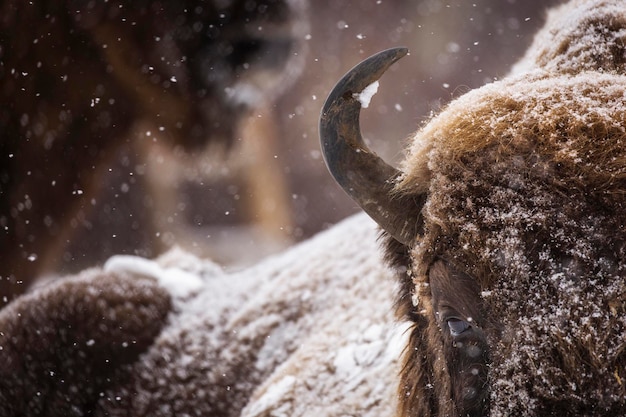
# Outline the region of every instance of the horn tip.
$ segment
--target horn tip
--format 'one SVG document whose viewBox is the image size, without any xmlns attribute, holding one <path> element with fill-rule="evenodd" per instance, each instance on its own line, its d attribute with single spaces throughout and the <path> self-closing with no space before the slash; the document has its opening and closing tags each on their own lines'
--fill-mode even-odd
<svg viewBox="0 0 626 417">
<path fill-rule="evenodd" d="M 408 55 L 409 51 L 408 47 L 394 47 L 377 53 L 364 60 L 349 71 L 344 76 L 335 86 L 329 95 L 325 104 L 322 110 L 322 116 L 325 116 L 331 106 L 347 96 L 351 98 L 360 93 L 371 84 L 379 79 L 388 68 L 404 56 Z"/>
</svg>

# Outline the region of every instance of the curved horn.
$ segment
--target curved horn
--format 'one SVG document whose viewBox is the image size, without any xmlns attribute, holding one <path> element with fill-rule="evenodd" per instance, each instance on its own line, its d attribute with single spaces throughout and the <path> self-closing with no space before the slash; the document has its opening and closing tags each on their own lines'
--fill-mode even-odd
<svg viewBox="0 0 626 417">
<path fill-rule="evenodd" d="M 401 172 L 388 164 L 365 146 L 360 130 L 359 120 L 361 105 L 359 94 L 368 86 L 379 79 L 390 66 L 409 52 L 407 48 L 393 48 L 375 54 L 350 70 L 336 85 L 325 102 L 320 119 L 320 136 L 322 150 L 326 164 L 333 177 L 358 205 L 387 232 L 394 238 L 407 246 L 411 246 L 420 226 L 417 219 L 410 219 L 407 204 L 422 206 L 423 202 L 407 202 L 405 197 L 392 194 L 394 184 Z"/>
</svg>

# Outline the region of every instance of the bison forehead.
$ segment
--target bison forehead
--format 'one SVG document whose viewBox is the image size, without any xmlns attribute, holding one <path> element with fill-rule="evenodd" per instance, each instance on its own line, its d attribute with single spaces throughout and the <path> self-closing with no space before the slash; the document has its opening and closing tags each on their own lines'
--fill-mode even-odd
<svg viewBox="0 0 626 417">
<path fill-rule="evenodd" d="M 417 132 L 412 141 L 402 168 L 404 176 L 398 187 L 404 191 L 423 190 L 431 172 L 462 159 L 473 158 L 488 146 L 497 146 L 499 151 L 491 156 L 500 161 L 533 153 L 539 153 L 558 162 L 584 166 L 586 171 L 624 175 L 624 138 L 626 122 L 626 77 L 599 73 L 583 73 L 573 76 L 555 74 L 538 70 L 533 73 L 506 79 L 469 92 L 451 103 L 446 109 Z"/>
<path fill-rule="evenodd" d="M 493 290 L 482 293 L 487 314 L 498 318 L 501 333 L 492 337 L 490 380 L 491 405 L 494 415 L 525 411 L 535 415 L 549 415 L 559 409 L 565 415 L 594 415 L 607 407 L 622 407 L 625 390 L 623 379 L 626 362 L 624 333 L 626 329 L 624 270 L 623 265 L 616 266 L 614 262 L 602 258 L 593 267 L 576 260 L 569 260 L 573 265 L 552 260 L 541 266 L 530 265 L 528 274 L 501 275 Z"/>
<path fill-rule="evenodd" d="M 491 350 L 490 385 L 492 409 L 497 416 L 497 410 L 526 410 L 537 415 L 552 415 L 553 410 L 545 407 L 554 407 L 567 415 L 586 415 L 594 408 L 601 413 L 602 408 L 623 403 L 624 393 L 623 383 L 625 359 L 623 353 L 625 346 L 623 336 L 625 328 L 623 305 L 623 296 L 605 301 L 599 291 L 586 292 L 589 286 L 578 288 L 566 282 L 559 282 L 561 277 L 555 277 L 554 282 L 549 284 L 545 280 L 539 285 L 532 286 L 525 299 L 516 291 L 516 300 L 525 301 L 527 305 L 524 309 L 519 304 L 503 312 L 507 317 L 503 322 L 502 338 L 495 343 L 496 348 Z M 600 286 L 609 288 L 609 292 L 623 292 L 622 278 L 607 279 Z M 515 311 L 524 310 L 524 315 L 516 318 L 512 317 Z M 503 293 L 491 292 L 497 297 Z M 545 301 L 552 300 L 554 305 Z"/>
</svg>

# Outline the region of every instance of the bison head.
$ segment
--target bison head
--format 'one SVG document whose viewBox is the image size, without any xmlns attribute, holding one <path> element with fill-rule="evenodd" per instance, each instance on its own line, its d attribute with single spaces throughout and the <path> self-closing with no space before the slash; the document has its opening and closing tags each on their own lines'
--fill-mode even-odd
<svg viewBox="0 0 626 417">
<path fill-rule="evenodd" d="M 359 128 L 359 113 L 365 88 L 375 82 L 392 63 L 407 53 L 403 48 L 384 51 L 356 66 L 335 87 L 322 110 L 320 128 L 322 147 L 329 170 L 346 192 L 379 224 L 386 234 L 388 259 L 403 270 L 399 312 L 414 323 L 399 387 L 400 416 L 621 415 L 626 412 L 626 229 L 623 212 L 626 205 L 626 76 L 612 72 L 557 73 L 540 68 L 499 81 L 460 97 L 416 133 L 402 169 L 390 167 L 364 145 Z"/>
<path fill-rule="evenodd" d="M 98 3 L 75 0 L 76 8 L 68 8 L 81 31 L 92 39 L 95 45 L 102 49 L 101 55 L 110 66 L 111 73 L 137 103 L 142 116 L 157 120 L 160 125 L 175 133 L 177 143 L 189 146 L 204 145 L 208 139 L 231 141 L 239 118 L 248 110 L 264 100 L 270 101 L 289 84 L 300 65 L 294 65 L 301 47 L 299 43 L 306 25 L 303 17 L 304 0 L 234 1 L 129 1 L 122 0 Z"/>
</svg>

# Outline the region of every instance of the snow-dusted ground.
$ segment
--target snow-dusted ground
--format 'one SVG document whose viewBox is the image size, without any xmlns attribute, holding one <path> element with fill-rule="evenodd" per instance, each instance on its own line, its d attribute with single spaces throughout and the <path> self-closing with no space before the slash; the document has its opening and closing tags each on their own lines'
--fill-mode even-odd
<svg viewBox="0 0 626 417">
<path fill-rule="evenodd" d="M 191 406 L 188 393 L 192 391 L 200 400 L 197 410 L 203 409 L 202 403 L 213 403 L 213 407 L 236 409 L 243 406 L 242 416 L 370 416 L 391 415 L 395 406 L 399 363 L 405 341 L 406 325 L 398 324 L 394 316 L 395 282 L 381 260 L 375 224 L 363 214 L 359 214 L 280 255 L 274 256 L 251 268 L 232 274 L 223 273 L 215 264 L 200 260 L 180 250 L 171 252 L 154 262 L 128 256 L 112 258 L 104 268 L 110 271 L 128 271 L 157 278 L 175 297 L 175 312 L 171 314 L 171 322 L 135 367 L 136 379 L 132 388 L 108 393 L 110 398 L 127 398 L 134 411 L 154 410 L 152 416 L 187 410 Z M 163 398 L 169 398 L 162 414 L 155 406 Z M 115 408 L 114 404 L 104 402 L 105 408 Z"/>
</svg>

